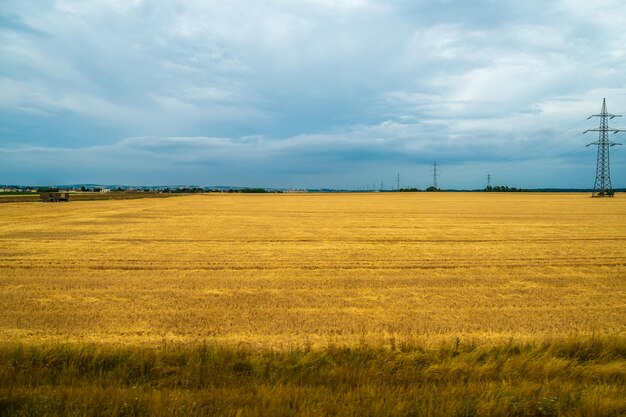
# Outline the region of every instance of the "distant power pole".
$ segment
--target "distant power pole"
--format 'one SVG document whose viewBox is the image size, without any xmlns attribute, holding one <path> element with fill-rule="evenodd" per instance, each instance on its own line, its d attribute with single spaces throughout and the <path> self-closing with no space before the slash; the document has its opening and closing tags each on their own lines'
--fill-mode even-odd
<svg viewBox="0 0 626 417">
<path fill-rule="evenodd" d="M 397 183 L 397 189 L 399 192 L 400 188 L 400 174 L 398 171 L 397 175 L 397 179 L 396 177 Z"/>
<path fill-rule="evenodd" d="M 599 132 L 599 140 L 591 143 L 585 146 L 598 145 L 596 174 L 594 186 L 593 197 L 613 197 L 614 194 L 611 183 L 610 174 L 609 148 L 616 145 L 621 145 L 620 143 L 612 142 L 608 137 L 609 132 L 615 133 L 624 131 L 626 130 L 612 128 L 608 126 L 608 120 L 622 116 L 608 113 L 606 106 L 606 100 L 604 97 L 601 113 L 593 115 L 588 118 L 596 117 L 600 117 L 600 125 L 598 129 L 589 129 L 582 133 L 593 131 Z"/>
<path fill-rule="evenodd" d="M 437 189 L 438 187 L 437 182 L 437 178 L 438 174 L 440 171 L 437 167 L 437 163 L 438 162 L 434 161 L 432 173 L 433 173 L 433 187 Z"/>
<path fill-rule="evenodd" d="M 488 188 L 491 187 L 491 178 L 492 178 L 491 174 L 488 174 L 486 178 L 487 178 L 487 186 Z"/>
</svg>

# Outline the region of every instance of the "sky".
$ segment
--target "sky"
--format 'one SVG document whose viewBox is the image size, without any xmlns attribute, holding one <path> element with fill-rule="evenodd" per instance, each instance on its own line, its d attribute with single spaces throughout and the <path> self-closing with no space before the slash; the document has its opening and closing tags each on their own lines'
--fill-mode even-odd
<svg viewBox="0 0 626 417">
<path fill-rule="evenodd" d="M 437 160 L 440 188 L 472 189 L 484 187 L 489 173 L 493 184 L 529 188 L 554 187 L 593 187 L 597 149 L 585 145 L 596 140 L 598 134 L 581 132 L 598 126 L 599 120 L 586 118 L 599 112 L 604 97 L 610 113 L 626 113 L 626 2 L 605 0 L 506 1 L 380 0 L 79 0 L 1 0 L 0 5 L 0 184 L 50 185 L 80 183 L 143 185 L 218 185 L 293 188 L 396 188 L 399 173 L 401 187 L 426 188 L 432 184 L 432 163 Z M 611 147 L 611 170 L 614 187 L 626 187 L 626 148 Z M 626 117 L 611 120 L 611 126 L 626 128 Z M 626 134 L 618 133 L 610 139 L 626 143 Z"/>
</svg>

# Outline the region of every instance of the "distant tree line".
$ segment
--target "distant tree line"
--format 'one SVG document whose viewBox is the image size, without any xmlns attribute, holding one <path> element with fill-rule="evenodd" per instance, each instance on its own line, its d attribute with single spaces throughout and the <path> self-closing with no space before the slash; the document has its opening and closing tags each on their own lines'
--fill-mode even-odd
<svg viewBox="0 0 626 417">
<path fill-rule="evenodd" d="M 398 191 L 403 192 L 421 192 L 422 190 L 413 187 L 411 188 L 402 188 Z M 423 191 L 429 192 L 442 191 L 438 188 L 433 186 L 431 186 L 427 188 Z"/>
<path fill-rule="evenodd" d="M 489 192 L 527 192 L 530 190 L 526 189 L 513 187 L 503 186 L 488 186 L 482 191 Z M 403 192 L 421 192 L 422 190 L 415 188 L 402 188 L 398 191 Z M 438 192 L 442 190 L 434 186 L 430 186 L 423 191 L 429 192 Z M 479 191 L 478 189 L 473 191 Z M 457 191 L 455 190 L 449 190 L 452 191 Z"/>
<path fill-rule="evenodd" d="M 159 190 L 160 192 L 165 193 L 202 193 L 206 190 L 200 187 L 179 187 L 177 188 L 166 188 Z"/>
<path fill-rule="evenodd" d="M 486 192 L 526 192 L 529 190 L 520 188 L 504 186 L 488 186 L 483 190 Z"/>
<path fill-rule="evenodd" d="M 38 193 L 53 192 L 58 192 L 60 191 L 59 188 L 53 187 L 40 187 L 36 189 Z"/>
<path fill-rule="evenodd" d="M 236 192 L 243 193 L 265 193 L 269 192 L 265 189 L 263 188 L 244 188 L 240 189 L 234 190 L 229 190 L 229 192 L 233 192 L 238 193 Z"/>
<path fill-rule="evenodd" d="M 202 193 L 206 192 L 221 193 L 266 193 L 273 192 L 282 193 L 282 191 L 269 191 L 263 188 L 254 188 L 250 187 L 237 189 L 213 189 L 197 187 L 181 187 L 177 188 L 166 188 L 158 190 L 163 193 Z"/>
</svg>

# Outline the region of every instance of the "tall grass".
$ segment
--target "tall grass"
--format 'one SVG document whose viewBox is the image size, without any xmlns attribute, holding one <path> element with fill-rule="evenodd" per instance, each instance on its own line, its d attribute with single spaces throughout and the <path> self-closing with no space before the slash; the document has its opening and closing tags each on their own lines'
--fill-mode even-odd
<svg viewBox="0 0 626 417">
<path fill-rule="evenodd" d="M 306 348 L 283 351 L 262 350 L 211 344 L 164 344 L 158 347 L 127 347 L 92 344 L 44 344 L 34 345 L 14 343 L 0 345 L 0 416 L 61 415 L 141 415 L 190 416 L 199 415 L 272 416 L 292 415 L 399 416 L 445 415 L 464 416 L 617 416 L 626 414 L 626 340 L 622 337 L 572 338 L 530 343 L 513 342 L 484 346 L 457 341 L 434 347 L 398 342 L 390 346 L 327 347 L 323 349 Z"/>
</svg>

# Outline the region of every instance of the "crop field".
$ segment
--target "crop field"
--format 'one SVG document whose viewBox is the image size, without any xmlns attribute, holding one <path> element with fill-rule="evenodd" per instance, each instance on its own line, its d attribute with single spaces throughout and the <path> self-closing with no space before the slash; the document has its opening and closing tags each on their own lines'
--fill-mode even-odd
<svg viewBox="0 0 626 417">
<path fill-rule="evenodd" d="M 586 194 L 482 193 L 371 193 L 367 194 L 204 194 L 162 199 L 78 201 L 61 204 L 15 203 L 0 205 L 0 382 L 0 415 L 98 415 L 558 415 L 626 415 L 626 196 L 619 194 L 613 199 L 592 199 Z"/>
<path fill-rule="evenodd" d="M 110 192 L 106 193 L 94 192 L 70 192 L 70 201 L 83 201 L 106 200 L 117 200 L 155 198 L 164 198 L 176 196 L 176 194 L 153 192 Z M 0 204 L 5 203 L 28 202 L 40 202 L 40 197 L 39 193 L 13 192 L 0 193 Z"/>
</svg>

